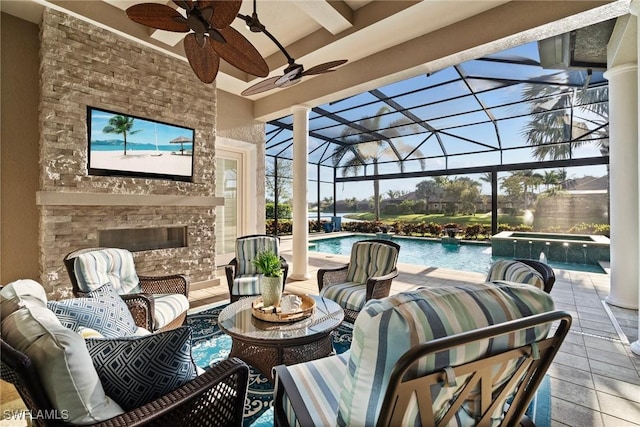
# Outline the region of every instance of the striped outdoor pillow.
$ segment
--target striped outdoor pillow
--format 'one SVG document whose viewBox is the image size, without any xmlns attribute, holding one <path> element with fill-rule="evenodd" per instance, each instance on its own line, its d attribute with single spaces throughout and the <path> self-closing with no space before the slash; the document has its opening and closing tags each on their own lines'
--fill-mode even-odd
<svg viewBox="0 0 640 427">
<path fill-rule="evenodd" d="M 361 241 L 354 244 L 352 249 L 346 282 L 365 283 L 368 278 L 385 275 L 391 272 L 397 263 L 398 253 L 396 248 L 382 243 L 376 242 Z"/>
<path fill-rule="evenodd" d="M 544 280 L 541 274 L 533 268 L 519 261 L 503 259 L 494 262 L 490 268 L 486 281 L 489 282 L 501 281 L 501 280 L 532 285 L 540 289 L 544 289 Z"/>
<path fill-rule="evenodd" d="M 515 284 L 468 284 L 456 286 L 445 286 L 400 293 L 384 299 L 368 301 L 355 322 L 347 373 L 340 398 L 338 417 L 338 425 L 375 425 L 392 368 L 398 359 L 413 346 L 438 338 L 552 310 L 555 306 L 549 295 L 532 286 Z M 497 352 L 547 335 L 547 328 L 536 328 L 488 342 L 470 345 L 426 358 L 418 364 L 415 374 L 430 372 L 448 366 L 453 366 L 485 356 L 489 352 Z M 453 386 L 434 396 L 434 411 L 438 414 L 439 410 L 457 391 Z M 512 374 L 513 366 L 508 365 L 497 376 L 494 390 Z M 474 396 L 470 397 L 465 407 L 467 411 L 474 412 Z"/>
<path fill-rule="evenodd" d="M 258 253 L 261 252 L 270 250 L 279 255 L 279 242 L 278 238 L 271 236 L 256 236 L 256 237 L 237 239 L 236 242 L 236 257 L 238 268 L 237 274 L 242 275 L 253 275 L 258 273 L 256 267 L 252 264 L 251 260 L 255 258 Z"/>
<path fill-rule="evenodd" d="M 76 276 L 80 289 L 85 292 L 93 291 L 101 287 L 107 283 L 111 283 L 120 295 L 141 292 L 140 283 L 139 279 L 135 270 L 135 266 L 132 253 L 126 250 L 114 248 L 107 248 L 80 254 L 76 257 L 74 263 L 74 267 Z"/>
</svg>

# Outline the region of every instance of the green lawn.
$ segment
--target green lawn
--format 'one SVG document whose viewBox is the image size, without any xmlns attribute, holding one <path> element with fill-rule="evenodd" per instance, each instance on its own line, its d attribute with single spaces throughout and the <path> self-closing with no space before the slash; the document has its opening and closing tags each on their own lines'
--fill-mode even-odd
<svg viewBox="0 0 640 427">
<path fill-rule="evenodd" d="M 443 214 L 418 214 L 398 215 L 394 216 L 388 215 L 381 215 L 380 220 L 384 223 L 391 224 L 395 222 L 418 223 L 427 223 L 431 222 L 443 225 L 449 223 L 455 223 L 461 226 L 466 226 L 476 224 L 480 224 L 491 227 L 491 216 L 488 212 L 483 214 L 446 216 Z M 500 215 L 497 221 L 501 224 L 507 224 L 516 226 L 524 223 L 524 216 L 518 216 Z M 348 218 L 366 221 L 374 221 L 376 216 L 372 213 L 352 213 L 352 214 L 343 215 Z"/>
</svg>

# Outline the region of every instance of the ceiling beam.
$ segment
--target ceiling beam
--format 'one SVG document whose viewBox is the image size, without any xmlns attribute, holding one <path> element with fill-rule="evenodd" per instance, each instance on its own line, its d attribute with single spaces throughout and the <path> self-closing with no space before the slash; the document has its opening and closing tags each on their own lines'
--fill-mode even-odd
<svg viewBox="0 0 640 427">
<path fill-rule="evenodd" d="M 353 26 L 353 12 L 347 4 L 340 0 L 336 1 L 316 0 L 318 1 L 311 1 L 293 2 L 291 3 L 306 13 L 328 31 L 334 35 L 346 30 Z"/>
</svg>

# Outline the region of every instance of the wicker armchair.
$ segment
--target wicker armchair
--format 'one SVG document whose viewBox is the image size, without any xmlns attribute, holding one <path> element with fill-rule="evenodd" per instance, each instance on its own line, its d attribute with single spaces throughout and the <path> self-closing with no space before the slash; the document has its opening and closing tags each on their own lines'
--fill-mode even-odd
<svg viewBox="0 0 640 427">
<path fill-rule="evenodd" d="M 379 299 L 389 296 L 392 281 L 398 274 L 396 267 L 400 246 L 390 240 L 378 239 L 361 240 L 353 244 L 350 261 L 347 265 L 331 268 L 318 269 L 317 280 L 320 295 L 333 300 L 343 307 L 346 321 L 353 322 L 366 302 L 372 299 Z"/>
<path fill-rule="evenodd" d="M 248 366 L 239 359 L 231 358 L 221 362 L 181 387 L 153 401 L 115 417 L 92 425 L 101 427 L 164 426 L 182 426 L 186 427 L 201 426 L 241 426 L 249 372 Z M 14 385 L 26 406 L 34 414 L 47 414 L 63 418 L 62 412 L 55 410 L 46 394 L 30 358 L 12 347 L 4 341 L 0 339 L 0 378 Z M 41 426 L 72 426 L 61 419 L 49 419 L 39 417 L 32 420 L 32 425 Z"/>
<path fill-rule="evenodd" d="M 242 236 L 236 239 L 236 247 L 235 251 L 236 255 L 225 267 L 225 272 L 227 280 L 231 302 L 237 301 L 238 299 L 253 296 L 260 295 L 260 290 L 259 275 L 256 268 L 251 261 L 260 251 L 270 250 L 279 255 L 283 274 L 283 291 L 285 285 L 288 273 L 288 262 L 280 255 L 279 246 L 280 239 L 276 236 L 257 234 L 253 235 Z"/>
<path fill-rule="evenodd" d="M 169 330 L 185 324 L 188 305 L 189 277 L 179 274 L 160 276 L 140 276 L 136 274 L 131 253 L 123 249 L 103 248 L 87 248 L 74 251 L 65 256 L 63 260 L 71 281 L 74 296 L 79 297 L 85 296 L 97 286 L 101 286 L 106 279 L 102 279 L 94 284 L 88 283 L 87 279 L 95 273 L 93 272 L 79 272 L 78 267 L 83 259 L 88 260 L 88 265 L 94 265 L 98 268 L 105 267 L 114 269 L 128 269 L 127 274 L 137 281 L 135 288 L 120 287 L 117 283 L 113 283 L 130 310 L 135 322 L 138 326 L 153 332 Z M 162 299 L 167 304 L 173 304 L 178 297 L 183 307 L 186 301 L 187 306 L 178 311 L 177 315 L 165 314 L 173 311 L 171 307 L 164 311 L 158 302 Z M 119 278 L 123 279 L 119 271 L 95 272 L 100 278 L 108 276 L 110 280 Z M 115 257 L 121 257 L 121 264 L 109 261 Z M 104 257 L 103 262 L 95 261 L 100 257 Z"/>
</svg>

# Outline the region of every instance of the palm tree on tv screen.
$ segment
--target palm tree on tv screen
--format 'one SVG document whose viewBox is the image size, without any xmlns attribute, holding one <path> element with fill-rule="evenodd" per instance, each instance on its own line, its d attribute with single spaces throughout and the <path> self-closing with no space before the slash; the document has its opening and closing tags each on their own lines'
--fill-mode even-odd
<svg viewBox="0 0 640 427">
<path fill-rule="evenodd" d="M 120 115 L 115 115 L 109 119 L 108 125 L 103 128 L 103 133 L 107 133 L 122 134 L 124 139 L 124 155 L 127 155 L 127 134 L 131 135 L 139 132 L 142 130 L 132 130 L 134 123 L 134 118 Z"/>
<path fill-rule="evenodd" d="M 406 157 L 413 153 L 418 160 L 423 171 L 427 165 L 420 150 L 401 141 L 399 137 L 407 133 L 402 130 L 411 129 L 409 133 L 417 133 L 417 125 L 406 118 L 397 119 L 382 127 L 382 118 L 391 111 L 387 106 L 380 108 L 374 117 L 366 117 L 359 120 L 352 126 L 347 126 L 343 129 L 339 138 L 340 143 L 334 151 L 332 155 L 334 167 L 340 167 L 342 176 L 357 175 L 366 165 L 373 164 L 373 175 L 377 177 L 378 173 L 379 162 L 385 158 L 396 158 L 400 171 L 404 172 Z M 374 190 L 373 200 L 375 220 L 380 221 L 380 187 L 378 178 L 373 180 Z"/>
</svg>

